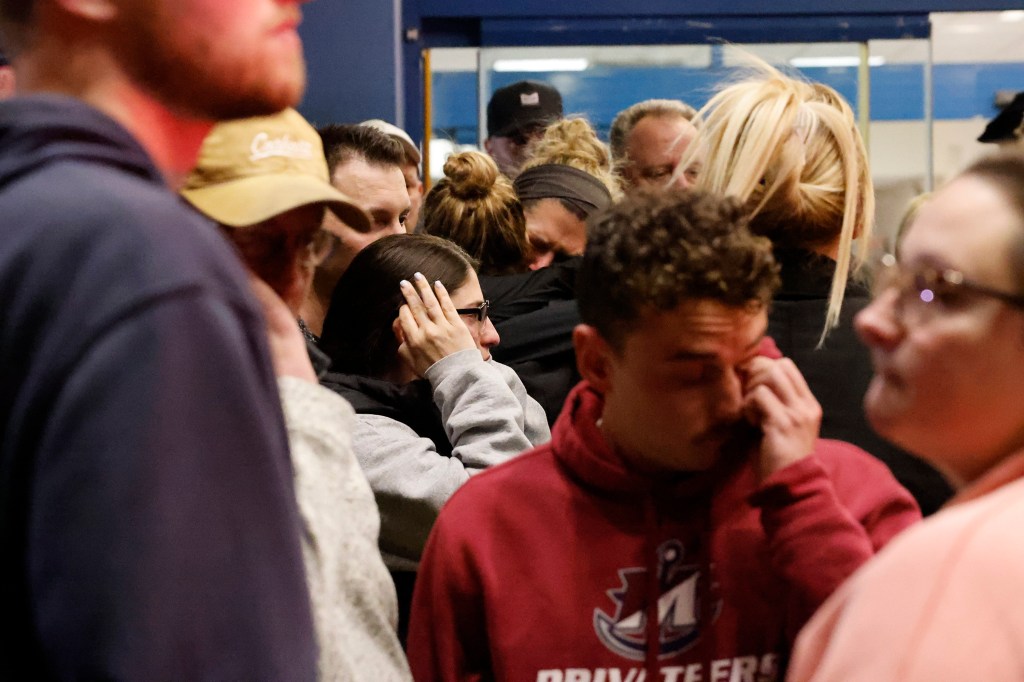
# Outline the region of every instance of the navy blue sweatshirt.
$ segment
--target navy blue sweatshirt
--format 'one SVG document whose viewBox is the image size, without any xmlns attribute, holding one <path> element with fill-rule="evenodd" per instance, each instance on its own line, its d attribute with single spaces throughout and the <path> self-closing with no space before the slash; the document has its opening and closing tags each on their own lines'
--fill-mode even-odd
<svg viewBox="0 0 1024 682">
<path fill-rule="evenodd" d="M 316 648 L 299 545 L 299 526 L 284 427 L 260 314 L 248 291 L 243 270 L 215 228 L 175 197 L 140 145 L 118 123 L 75 99 L 42 95 L 0 102 L 0 621 L 0 679 L 221 680 L 314 680 Z"/>
</svg>

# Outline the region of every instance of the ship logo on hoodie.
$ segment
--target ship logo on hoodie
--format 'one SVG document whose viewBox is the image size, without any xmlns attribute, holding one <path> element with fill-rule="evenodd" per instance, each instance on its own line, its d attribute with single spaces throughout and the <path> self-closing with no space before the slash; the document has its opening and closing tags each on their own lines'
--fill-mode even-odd
<svg viewBox="0 0 1024 682">
<path fill-rule="evenodd" d="M 677 540 L 669 540 L 658 548 L 657 622 L 659 650 L 659 659 L 666 659 L 687 649 L 700 638 L 701 596 L 699 589 L 705 567 L 686 557 L 682 543 Z M 595 608 L 593 622 L 596 633 L 604 645 L 612 651 L 628 659 L 640 661 L 645 659 L 648 622 L 649 595 L 652 590 L 646 567 L 631 567 L 618 570 L 621 586 L 608 590 L 607 594 L 615 605 L 614 615 L 607 614 L 599 608 Z M 722 604 L 717 598 L 713 607 L 712 617 L 716 616 Z"/>
</svg>

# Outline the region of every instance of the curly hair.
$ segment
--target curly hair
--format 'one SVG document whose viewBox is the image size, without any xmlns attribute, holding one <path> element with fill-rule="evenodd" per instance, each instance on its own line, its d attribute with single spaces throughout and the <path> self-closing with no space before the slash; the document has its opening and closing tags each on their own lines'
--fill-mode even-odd
<svg viewBox="0 0 1024 682">
<path fill-rule="evenodd" d="M 628 326 L 647 310 L 670 311 L 687 299 L 708 298 L 732 307 L 767 306 L 780 282 L 770 240 L 753 235 L 747 227 L 747 212 L 740 202 L 695 190 L 682 193 L 642 193 L 618 203 L 592 222 L 577 284 L 577 297 L 582 321 L 594 327 L 613 348 L 621 349 Z"/>
<path fill-rule="evenodd" d="M 594 176 L 605 185 L 614 200 L 622 196 L 621 184 L 612 171 L 611 155 L 607 146 L 601 141 L 592 127 L 586 120 L 580 117 L 571 117 L 554 122 L 545 128 L 543 135 L 530 146 L 528 159 L 524 164 L 522 170 L 542 165 L 553 164 L 567 165 Z"/>
<path fill-rule="evenodd" d="M 459 245 L 480 263 L 480 274 L 491 275 L 508 274 L 525 271 L 530 254 L 523 209 L 510 180 L 501 174 L 492 158 L 479 152 L 470 151 L 451 155 L 444 165 L 444 176 L 426 195 L 423 205 L 423 229 L 428 234 L 445 238 Z"/>
</svg>

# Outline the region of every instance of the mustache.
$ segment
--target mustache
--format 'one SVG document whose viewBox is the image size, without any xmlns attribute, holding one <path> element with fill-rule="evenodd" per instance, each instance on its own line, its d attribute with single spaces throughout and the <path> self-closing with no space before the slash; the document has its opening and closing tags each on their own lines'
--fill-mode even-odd
<svg viewBox="0 0 1024 682">
<path fill-rule="evenodd" d="M 763 435 L 761 429 L 742 418 L 732 421 L 719 423 L 709 428 L 696 438 L 694 442 L 698 445 L 709 443 L 722 443 L 722 450 L 726 452 L 745 451 L 759 443 Z"/>
</svg>

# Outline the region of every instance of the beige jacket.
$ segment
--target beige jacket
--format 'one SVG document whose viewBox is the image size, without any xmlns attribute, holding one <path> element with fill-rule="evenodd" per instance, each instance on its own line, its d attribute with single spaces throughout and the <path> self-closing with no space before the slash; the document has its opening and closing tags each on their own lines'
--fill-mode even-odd
<svg viewBox="0 0 1024 682">
<path fill-rule="evenodd" d="M 378 549 L 380 520 L 373 494 L 352 452 L 351 441 L 354 413 L 346 400 L 322 386 L 288 376 L 277 379 L 286 421 L 294 471 L 295 488 L 304 531 L 302 546 L 320 652 L 319 671 L 320 680 L 362 680 L 380 682 L 411 680 L 409 668 L 396 636 L 397 606 L 394 586 Z"/>
</svg>

